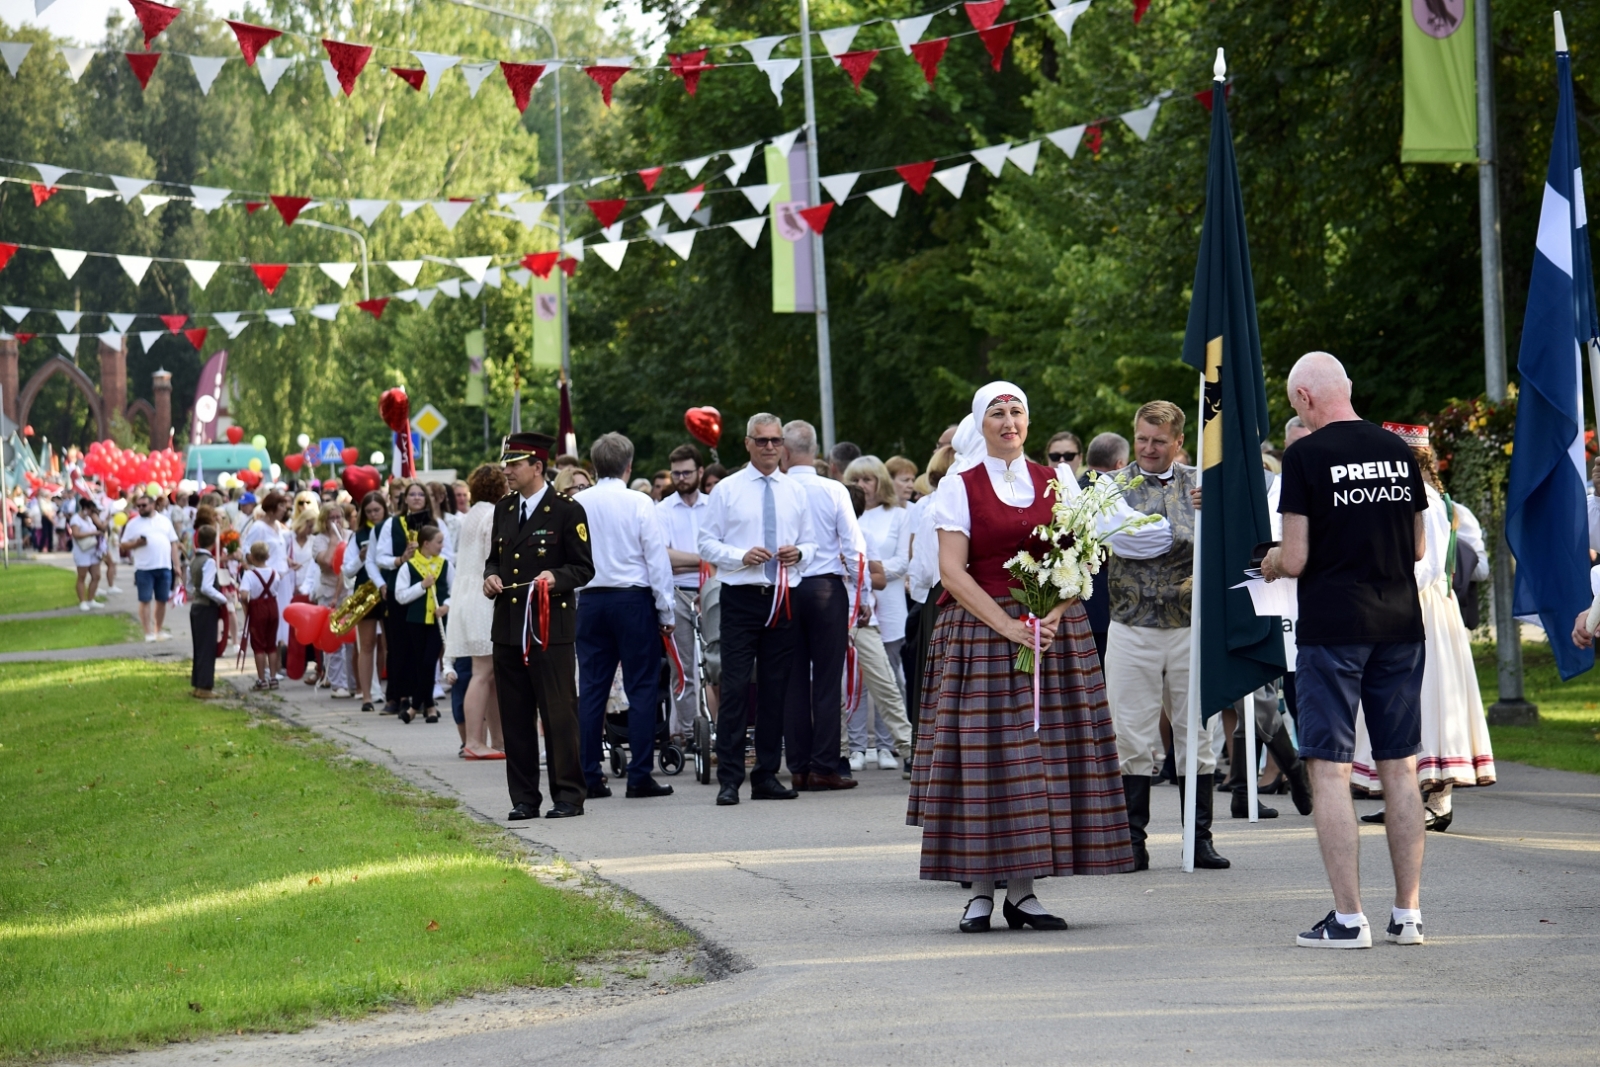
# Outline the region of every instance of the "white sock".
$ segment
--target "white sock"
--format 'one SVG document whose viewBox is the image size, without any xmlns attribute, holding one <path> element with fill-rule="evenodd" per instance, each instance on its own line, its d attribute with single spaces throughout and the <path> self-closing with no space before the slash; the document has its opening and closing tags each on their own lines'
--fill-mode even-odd
<svg viewBox="0 0 1600 1067">
<path fill-rule="evenodd" d="M 1361 912 L 1348 914 L 1335 911 L 1335 917 L 1337 922 L 1346 927 L 1366 927 L 1370 925 L 1366 916 Z"/>
<path fill-rule="evenodd" d="M 1420 909 L 1403 909 L 1396 907 L 1392 907 L 1392 920 L 1397 925 L 1403 925 L 1408 922 L 1421 925 L 1421 914 Z"/>
<path fill-rule="evenodd" d="M 993 911 L 993 896 L 995 889 L 994 881 L 973 881 L 972 886 L 973 899 L 969 903 L 963 917 L 967 919 L 979 918 L 991 915 Z"/>
<path fill-rule="evenodd" d="M 1048 914 L 1033 894 L 1033 877 L 1010 879 L 1005 897 L 1013 906 L 1027 914 L 1040 915 Z"/>
<path fill-rule="evenodd" d="M 1428 810 L 1437 815 L 1445 815 L 1451 813 L 1452 805 L 1453 783 L 1447 783 L 1442 790 L 1431 795 L 1425 799 L 1425 805 Z"/>
</svg>

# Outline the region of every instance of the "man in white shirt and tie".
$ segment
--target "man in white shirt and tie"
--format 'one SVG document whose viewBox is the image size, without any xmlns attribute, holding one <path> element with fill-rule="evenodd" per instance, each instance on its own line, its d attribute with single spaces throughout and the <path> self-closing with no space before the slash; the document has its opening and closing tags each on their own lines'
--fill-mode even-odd
<svg viewBox="0 0 1600 1067">
<path fill-rule="evenodd" d="M 816 474 L 817 441 L 814 426 L 798 419 L 783 426 L 785 474 L 805 491 L 817 550 L 800 568 L 801 578 L 793 596 L 797 629 L 794 663 L 785 699 L 784 720 L 785 751 L 796 790 L 823 791 L 854 788 L 858 782 L 840 774 L 841 690 L 850 624 L 850 603 L 866 546 L 847 490 L 841 482 Z"/>
<path fill-rule="evenodd" d="M 576 638 L 579 678 L 580 755 L 589 799 L 612 795 L 600 772 L 605 706 L 620 662 L 628 704 L 629 763 L 626 797 L 641 798 L 671 795 L 673 788 L 655 782 L 652 773 L 664 634 L 669 640 L 674 628 L 671 570 L 665 540 L 650 497 L 627 488 L 635 449 L 627 437 L 609 432 L 594 442 L 590 455 L 599 482 L 583 494 L 595 574 L 579 595 Z"/>
<path fill-rule="evenodd" d="M 718 483 L 699 530 L 699 556 L 718 568 L 722 585 L 721 610 L 722 702 L 718 718 L 717 745 L 719 789 L 717 805 L 737 805 L 744 772 L 747 723 L 754 719 L 756 766 L 751 775 L 752 799 L 793 799 L 799 794 L 779 780 L 785 696 L 793 664 L 797 629 L 790 593 L 800 582 L 802 565 L 814 556 L 816 549 L 807 494 L 796 482 L 778 471 L 784 438 L 778 417 L 762 412 L 749 418 L 745 443 L 751 462 Z M 759 662 L 758 695 L 752 710 L 748 691 L 753 667 Z"/>
<path fill-rule="evenodd" d="M 673 575 L 675 619 L 674 641 L 684 672 L 684 689 L 674 700 L 670 733 L 675 737 L 687 736 L 697 713 L 699 682 L 695 659 L 694 620 L 701 583 L 700 572 L 702 563 L 698 550 L 699 526 L 710 501 L 698 490 L 703 469 L 698 447 L 684 443 L 669 454 L 669 471 L 672 491 L 656 505 L 656 513 L 663 529 Z"/>
</svg>

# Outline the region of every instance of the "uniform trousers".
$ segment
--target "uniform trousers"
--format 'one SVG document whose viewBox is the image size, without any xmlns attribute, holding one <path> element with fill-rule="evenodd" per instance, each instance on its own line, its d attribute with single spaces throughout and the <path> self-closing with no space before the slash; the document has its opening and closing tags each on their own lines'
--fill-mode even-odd
<svg viewBox="0 0 1600 1067">
<path fill-rule="evenodd" d="M 210 690 L 214 687 L 215 667 L 217 656 L 218 631 L 221 607 L 213 601 L 196 591 L 190 605 L 193 657 L 191 676 L 192 689 Z"/>
<path fill-rule="evenodd" d="M 540 792 L 539 721 L 543 723 L 547 766 L 552 802 L 567 802 L 581 808 L 586 797 L 580 759 L 574 645 L 557 644 L 545 649 L 534 646 L 525 665 L 521 645 L 495 642 L 493 648 L 494 669 L 500 707 L 509 793 L 513 804 L 527 804 L 537 810 L 544 800 Z"/>
<path fill-rule="evenodd" d="M 1112 620 L 1108 633 L 1104 667 L 1107 696 L 1115 729 L 1121 772 L 1124 776 L 1148 776 L 1157 773 L 1153 754 L 1160 743 L 1159 723 L 1164 712 L 1171 718 L 1175 762 L 1181 776 L 1186 765 L 1188 743 L 1187 714 L 1191 628 L 1187 627 L 1163 628 L 1129 626 Z M 1199 728 L 1197 742 L 1198 774 L 1209 774 L 1216 771 L 1212 732 L 1216 717 Z"/>
<path fill-rule="evenodd" d="M 639 786 L 650 776 L 654 750 L 663 649 L 653 595 L 649 588 L 590 588 L 583 589 L 577 609 L 576 651 L 579 671 L 579 714 L 581 759 L 586 786 L 592 794 L 602 785 L 601 758 L 606 702 L 620 662 L 628 704 L 629 786 Z"/>
<path fill-rule="evenodd" d="M 673 592 L 675 628 L 671 636 L 683 668 L 685 685 L 683 693 L 673 698 L 670 731 L 675 738 L 690 735 L 698 709 L 699 677 L 694 629 L 696 606 L 699 591 L 692 587 L 675 587 Z"/>
<path fill-rule="evenodd" d="M 788 768 L 793 774 L 834 773 L 837 766 L 840 743 L 841 687 L 846 656 L 850 599 L 840 575 L 819 575 L 802 579 L 792 592 L 796 628 L 794 658 L 784 704 L 784 741 Z"/>
<path fill-rule="evenodd" d="M 775 782 L 780 768 L 784 720 L 785 692 L 790 680 L 798 630 L 791 599 L 789 612 L 780 611 L 772 626 L 766 625 L 773 606 L 774 586 L 723 584 L 720 620 L 722 679 L 717 734 L 718 784 L 739 786 L 745 779 L 746 729 L 754 721 L 756 764 L 750 776 L 753 784 L 766 785 Z M 757 695 L 751 699 L 751 677 L 758 663 Z"/>
</svg>

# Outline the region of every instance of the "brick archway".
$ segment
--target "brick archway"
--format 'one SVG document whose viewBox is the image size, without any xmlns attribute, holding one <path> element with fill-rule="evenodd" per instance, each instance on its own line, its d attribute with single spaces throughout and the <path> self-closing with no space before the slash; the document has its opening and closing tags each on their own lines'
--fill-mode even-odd
<svg viewBox="0 0 1600 1067">
<path fill-rule="evenodd" d="M 32 404 L 45 383 L 56 374 L 63 374 L 82 393 L 95 417 L 100 440 L 110 437 L 110 428 L 102 400 L 92 380 L 73 362 L 60 355 L 55 355 L 36 370 L 21 389 L 18 402 L 18 425 L 27 425 Z"/>
</svg>

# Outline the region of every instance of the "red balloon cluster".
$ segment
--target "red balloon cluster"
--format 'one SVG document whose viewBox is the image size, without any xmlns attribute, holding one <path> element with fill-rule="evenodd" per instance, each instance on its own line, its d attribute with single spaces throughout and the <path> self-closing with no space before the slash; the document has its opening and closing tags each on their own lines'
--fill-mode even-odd
<svg viewBox="0 0 1600 1067">
<path fill-rule="evenodd" d="M 235 471 L 235 476 L 252 492 L 259 486 L 263 478 L 263 473 L 246 468 Z"/>
<path fill-rule="evenodd" d="M 295 639 L 302 644 L 329 653 L 336 652 L 345 644 L 353 643 L 356 635 L 355 628 L 342 635 L 334 634 L 329 627 L 331 609 L 326 606 L 307 603 L 291 603 L 284 611 L 284 616 L 291 628 Z"/>
<path fill-rule="evenodd" d="M 120 448 L 111 439 L 91 443 L 84 457 L 84 473 L 100 477 L 110 494 L 115 495 L 125 486 L 144 485 L 154 481 L 170 491 L 184 476 L 184 456 L 171 448 L 146 454 Z"/>
</svg>

